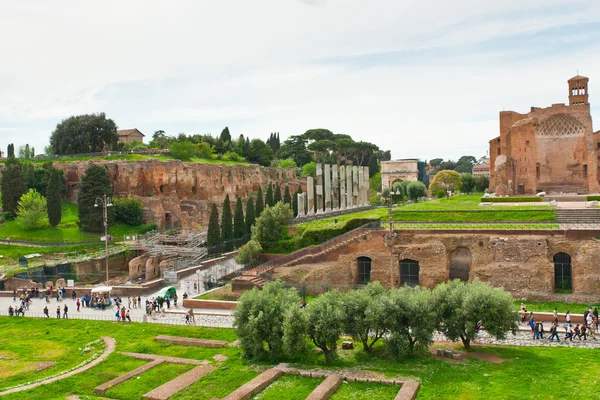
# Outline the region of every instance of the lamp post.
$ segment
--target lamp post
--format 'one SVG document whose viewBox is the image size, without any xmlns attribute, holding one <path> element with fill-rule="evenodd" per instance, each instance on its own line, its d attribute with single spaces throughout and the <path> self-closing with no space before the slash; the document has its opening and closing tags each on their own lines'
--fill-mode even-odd
<svg viewBox="0 0 600 400">
<path fill-rule="evenodd" d="M 394 288 L 394 268 L 393 249 L 393 245 L 397 238 L 398 234 L 393 231 L 393 221 L 392 214 L 393 216 L 392 205 L 392 197 L 394 194 L 399 195 L 401 194 L 400 189 L 397 189 L 396 193 L 393 192 L 393 188 L 391 188 L 387 197 L 388 205 L 389 231 L 387 234 L 384 234 L 384 246 L 388 247 L 390 255 L 390 286 Z"/>
<path fill-rule="evenodd" d="M 107 208 L 113 206 L 112 202 L 110 197 L 107 197 L 105 193 L 102 198 L 101 196 L 96 198 L 94 206 L 97 207 L 103 206 L 103 219 L 105 235 L 104 236 L 106 256 L 106 280 L 108 283 L 109 277 L 109 264 L 108 241 L 108 219 Z"/>
</svg>

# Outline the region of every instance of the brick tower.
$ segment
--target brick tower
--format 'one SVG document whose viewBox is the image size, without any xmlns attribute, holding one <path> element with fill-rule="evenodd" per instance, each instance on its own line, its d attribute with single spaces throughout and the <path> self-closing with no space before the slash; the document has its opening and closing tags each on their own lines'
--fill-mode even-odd
<svg viewBox="0 0 600 400">
<path fill-rule="evenodd" d="M 576 105 L 588 105 L 588 86 L 589 78 L 582 76 L 578 75 L 568 80 L 569 90 L 569 103 L 571 106 Z"/>
</svg>

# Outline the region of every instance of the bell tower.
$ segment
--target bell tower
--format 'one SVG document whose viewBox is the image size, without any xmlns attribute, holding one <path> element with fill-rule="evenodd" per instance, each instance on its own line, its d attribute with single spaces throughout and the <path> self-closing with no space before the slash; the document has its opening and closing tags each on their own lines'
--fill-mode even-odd
<svg viewBox="0 0 600 400">
<path fill-rule="evenodd" d="M 588 99 L 588 88 L 589 78 L 582 76 L 578 75 L 568 80 L 569 92 L 569 103 L 571 106 L 576 105 L 585 105 L 589 104 Z"/>
</svg>

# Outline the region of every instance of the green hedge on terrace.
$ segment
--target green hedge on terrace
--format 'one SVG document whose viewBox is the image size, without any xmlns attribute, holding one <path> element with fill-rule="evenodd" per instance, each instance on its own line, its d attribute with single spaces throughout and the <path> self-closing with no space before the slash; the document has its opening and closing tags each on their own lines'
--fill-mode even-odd
<svg viewBox="0 0 600 400">
<path fill-rule="evenodd" d="M 533 202 L 542 202 L 544 198 L 535 196 L 521 196 L 519 197 L 487 197 L 489 198 L 482 197 L 480 202 L 496 203 L 500 203 Z"/>
<path fill-rule="evenodd" d="M 587 197 L 586 195 L 586 200 L 589 201 L 600 201 L 600 195 L 588 195 Z"/>
</svg>

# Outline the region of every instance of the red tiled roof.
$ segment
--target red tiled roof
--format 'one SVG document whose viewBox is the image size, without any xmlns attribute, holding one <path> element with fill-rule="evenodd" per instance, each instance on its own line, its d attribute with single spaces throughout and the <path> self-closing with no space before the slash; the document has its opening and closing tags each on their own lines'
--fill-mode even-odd
<svg viewBox="0 0 600 400">
<path fill-rule="evenodd" d="M 117 130 L 117 134 L 120 136 L 128 136 L 136 132 L 142 135 L 142 136 L 146 136 L 136 128 L 133 129 Z"/>
</svg>

